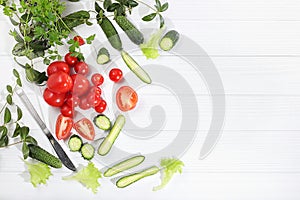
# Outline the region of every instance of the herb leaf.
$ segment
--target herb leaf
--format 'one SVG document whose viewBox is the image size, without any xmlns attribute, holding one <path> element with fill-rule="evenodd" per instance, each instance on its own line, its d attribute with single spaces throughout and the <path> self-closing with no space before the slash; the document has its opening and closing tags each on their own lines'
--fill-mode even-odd
<svg viewBox="0 0 300 200">
<path fill-rule="evenodd" d="M 151 21 L 156 17 L 157 13 L 152 13 L 148 15 L 147 15 L 142 18 L 143 21 Z"/>
<path fill-rule="evenodd" d="M 10 110 L 6 107 L 5 109 L 4 118 L 4 123 L 6 124 L 10 122 L 11 120 L 11 114 Z"/>
</svg>

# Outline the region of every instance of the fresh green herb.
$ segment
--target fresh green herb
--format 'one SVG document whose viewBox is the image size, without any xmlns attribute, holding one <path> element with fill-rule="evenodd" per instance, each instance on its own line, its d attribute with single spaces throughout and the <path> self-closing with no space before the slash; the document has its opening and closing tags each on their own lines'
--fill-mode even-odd
<svg viewBox="0 0 300 200">
<path fill-rule="evenodd" d="M 70 46 L 69 47 L 69 52 L 72 52 L 71 56 L 77 57 L 79 60 L 84 61 L 85 59 L 83 53 L 81 51 L 80 47 L 79 42 L 74 40 L 75 39 L 71 39 L 67 42 Z M 95 38 L 96 35 L 94 34 L 85 39 L 87 43 L 87 44 L 91 44 Z"/>
<path fill-rule="evenodd" d="M 159 42 L 164 31 L 164 28 L 159 28 L 156 33 L 153 33 L 150 37 L 150 38 L 147 42 L 140 45 L 140 47 L 143 53 L 146 57 L 148 59 L 155 59 L 160 56 L 158 49 L 159 43 Z"/>
<path fill-rule="evenodd" d="M 138 5 L 137 1 L 131 0 L 116 0 L 116 3 L 112 3 L 111 0 L 105 0 L 103 4 L 103 7 L 109 12 L 114 12 L 116 16 L 126 16 L 126 11 L 128 11 L 130 15 L 131 13 L 133 8 L 138 6 Z"/>
<path fill-rule="evenodd" d="M 145 3 L 141 1 L 137 0 L 139 2 L 144 4 L 152 10 L 155 11 L 152 13 L 147 15 L 142 18 L 143 21 L 151 21 L 157 17 L 159 17 L 160 23 L 160 28 L 164 27 L 165 21 L 161 13 L 165 12 L 168 9 L 169 5 L 167 2 L 163 4 L 161 4 L 160 0 L 155 0 L 155 3 L 154 8 Z"/>
<path fill-rule="evenodd" d="M 63 177 L 63 180 L 74 180 L 79 182 L 83 184 L 84 186 L 93 191 L 93 193 L 97 193 L 97 189 L 100 185 L 98 181 L 98 179 L 102 177 L 101 172 L 95 167 L 93 163 L 89 162 L 89 163 L 86 167 L 82 169 L 72 176 L 67 177 Z"/>
<path fill-rule="evenodd" d="M 46 184 L 46 182 L 52 174 L 49 166 L 45 164 L 40 162 L 34 163 L 29 162 L 25 161 L 25 163 L 27 167 L 30 174 L 30 180 L 33 186 L 36 187 L 40 184 Z"/>
</svg>

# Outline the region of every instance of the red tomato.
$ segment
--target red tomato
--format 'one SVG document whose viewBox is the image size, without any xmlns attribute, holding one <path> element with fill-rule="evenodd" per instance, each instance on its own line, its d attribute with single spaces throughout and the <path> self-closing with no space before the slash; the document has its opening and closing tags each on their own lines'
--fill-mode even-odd
<svg viewBox="0 0 300 200">
<path fill-rule="evenodd" d="M 102 100 L 101 96 L 99 94 L 95 93 L 89 93 L 88 98 L 87 96 L 88 102 L 91 106 L 91 107 L 95 107 L 99 105 Z"/>
<path fill-rule="evenodd" d="M 121 111 L 128 111 L 134 109 L 138 101 L 138 97 L 137 93 L 130 87 L 128 86 L 124 86 L 118 89 L 116 96 L 117 105 Z"/>
<path fill-rule="evenodd" d="M 63 115 L 59 115 L 56 122 L 56 135 L 57 139 L 66 139 L 70 136 L 72 127 L 73 127 L 73 121 L 72 119 L 68 117 L 64 117 Z"/>
<path fill-rule="evenodd" d="M 71 117 L 71 119 L 74 115 L 74 109 L 75 108 L 71 107 L 65 103 L 66 104 L 62 104 L 64 105 L 62 106 L 60 111 L 62 115 L 66 117 Z"/>
<path fill-rule="evenodd" d="M 79 74 L 86 75 L 89 73 L 89 69 L 88 65 L 84 62 L 81 61 L 81 62 L 76 63 L 74 67 L 75 72 Z"/>
<path fill-rule="evenodd" d="M 53 92 L 47 88 L 44 91 L 43 96 L 44 100 L 50 105 L 54 107 L 61 107 L 63 105 L 65 98 L 65 93 L 59 94 Z"/>
<path fill-rule="evenodd" d="M 74 67 L 74 66 L 78 61 L 79 60 L 75 57 L 70 55 L 72 54 L 71 53 L 67 53 L 65 56 L 65 58 L 64 58 L 66 62 L 70 67 Z"/>
<path fill-rule="evenodd" d="M 81 36 L 75 36 L 73 39 L 73 40 L 78 42 L 79 44 L 79 46 L 81 46 L 85 44 L 85 42 Z"/>
<path fill-rule="evenodd" d="M 92 122 L 86 118 L 84 118 L 80 120 L 74 124 L 74 129 L 84 138 L 88 140 L 93 140 L 95 136 L 95 132 Z"/>
<path fill-rule="evenodd" d="M 79 97 L 85 94 L 89 89 L 90 84 L 89 83 L 88 79 L 84 76 L 80 74 L 75 74 L 71 76 L 72 79 L 74 84 L 72 92 L 73 94 Z"/>
<path fill-rule="evenodd" d="M 121 70 L 117 68 L 113 68 L 109 73 L 109 77 L 113 82 L 117 82 L 121 80 L 123 75 L 122 71 Z"/>
<path fill-rule="evenodd" d="M 102 99 L 98 106 L 95 107 L 95 111 L 99 113 L 103 113 L 106 109 L 107 105 L 106 101 Z"/>
<path fill-rule="evenodd" d="M 69 107 L 73 107 L 73 108 L 77 107 L 80 103 L 80 98 L 74 95 L 70 95 L 72 94 L 66 96 L 66 103 Z"/>
<path fill-rule="evenodd" d="M 65 93 L 71 90 L 73 86 L 73 82 L 71 78 L 67 73 L 60 71 L 57 72 L 49 76 L 47 83 L 48 88 L 52 91 L 56 93 Z"/>
<path fill-rule="evenodd" d="M 59 71 L 62 71 L 68 74 L 70 74 L 70 69 L 67 63 L 63 61 L 56 61 L 54 62 L 53 62 L 48 66 L 47 71 L 48 76 L 49 76 Z"/>
<path fill-rule="evenodd" d="M 99 87 L 93 86 L 90 88 L 89 94 L 93 94 L 101 96 L 102 92 L 102 91 Z"/>
<path fill-rule="evenodd" d="M 91 108 L 91 104 L 89 102 L 87 97 L 83 97 L 82 99 L 81 97 L 81 103 L 80 101 L 79 107 L 83 110 L 89 110 L 87 109 Z"/>
<path fill-rule="evenodd" d="M 96 73 L 92 75 L 91 80 L 92 82 L 95 86 L 99 86 L 103 84 L 104 80 L 103 76 L 101 74 L 97 73 Z"/>
</svg>

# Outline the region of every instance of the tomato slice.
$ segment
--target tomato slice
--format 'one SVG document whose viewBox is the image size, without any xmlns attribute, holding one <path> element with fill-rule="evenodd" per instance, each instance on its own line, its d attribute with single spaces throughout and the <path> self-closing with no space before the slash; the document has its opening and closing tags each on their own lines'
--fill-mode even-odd
<svg viewBox="0 0 300 200">
<path fill-rule="evenodd" d="M 61 114 L 60 114 L 57 119 L 56 124 L 56 135 L 57 139 L 61 140 L 62 139 L 66 139 L 70 136 L 72 127 L 73 127 L 73 122 L 72 118 L 68 117 L 65 117 Z"/>
<path fill-rule="evenodd" d="M 117 92 L 116 97 L 117 105 L 121 111 L 127 111 L 131 110 L 135 108 L 138 101 L 138 96 L 137 94 L 131 87 L 127 86 L 122 86 Z"/>
<path fill-rule="evenodd" d="M 84 138 L 88 140 L 94 140 L 95 136 L 95 132 L 94 127 L 91 121 L 86 118 L 84 118 L 80 120 L 74 124 L 74 129 Z"/>
</svg>

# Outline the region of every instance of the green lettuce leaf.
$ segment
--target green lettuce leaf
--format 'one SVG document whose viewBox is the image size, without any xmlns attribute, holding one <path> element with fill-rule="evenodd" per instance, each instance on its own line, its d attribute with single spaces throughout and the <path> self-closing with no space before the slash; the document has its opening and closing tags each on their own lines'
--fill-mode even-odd
<svg viewBox="0 0 300 200">
<path fill-rule="evenodd" d="M 161 171 L 162 175 L 162 179 L 161 184 L 153 188 L 153 191 L 156 191 L 161 189 L 165 187 L 169 182 L 172 178 L 175 173 L 182 173 L 182 168 L 184 165 L 184 163 L 178 159 L 174 158 L 165 158 L 167 159 L 162 159 L 160 164 L 163 169 Z"/>
<path fill-rule="evenodd" d="M 74 175 L 73 176 L 63 177 L 63 180 L 75 180 L 79 182 L 89 189 L 90 189 L 94 192 L 92 193 L 97 193 L 97 189 L 100 185 L 98 181 L 98 179 L 102 177 L 101 172 L 95 167 L 93 163 L 90 162 L 87 166 L 79 171 Z"/>
<path fill-rule="evenodd" d="M 40 162 L 36 163 L 32 163 L 24 161 L 27 167 L 31 177 L 30 179 L 33 186 L 36 187 L 40 184 L 46 184 L 46 182 L 52 174 L 49 166 L 45 164 Z"/>
<path fill-rule="evenodd" d="M 160 56 L 158 49 L 159 43 L 160 40 L 164 31 L 164 27 L 158 29 L 158 31 L 150 36 L 150 38 L 147 42 L 140 45 L 140 48 L 147 59 L 155 59 Z"/>
</svg>

